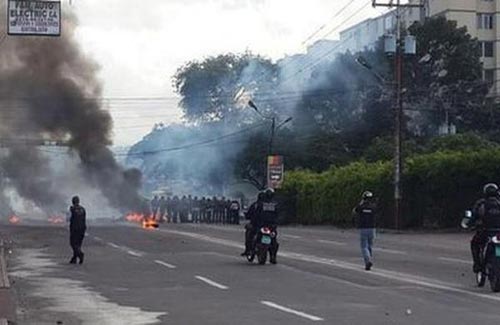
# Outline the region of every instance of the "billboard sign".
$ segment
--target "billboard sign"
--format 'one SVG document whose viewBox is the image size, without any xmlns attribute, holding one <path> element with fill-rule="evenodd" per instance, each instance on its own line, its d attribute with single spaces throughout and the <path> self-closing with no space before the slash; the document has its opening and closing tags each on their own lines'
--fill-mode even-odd
<svg viewBox="0 0 500 325">
<path fill-rule="evenodd" d="M 61 32 L 61 1 L 22 0 L 8 0 L 8 35 L 15 35 L 48 36 L 60 36 Z"/>
<path fill-rule="evenodd" d="M 267 169 L 267 184 L 269 188 L 277 189 L 281 187 L 284 179 L 284 167 L 283 156 L 272 155 L 274 156 L 268 156 Z"/>
</svg>

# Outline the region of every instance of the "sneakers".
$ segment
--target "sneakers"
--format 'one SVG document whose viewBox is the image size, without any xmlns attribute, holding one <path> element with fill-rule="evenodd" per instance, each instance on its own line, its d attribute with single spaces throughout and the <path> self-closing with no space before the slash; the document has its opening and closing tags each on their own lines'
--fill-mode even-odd
<svg viewBox="0 0 500 325">
<path fill-rule="evenodd" d="M 80 257 L 78 258 L 80 259 L 79 264 L 83 264 L 84 260 L 84 253 L 81 253 Z"/>
<path fill-rule="evenodd" d="M 366 262 L 365 269 L 366 271 L 370 271 L 373 265 L 373 264 L 372 262 L 368 262 L 367 264 Z"/>
<path fill-rule="evenodd" d="M 244 252 L 239 255 L 242 256 L 244 256 L 242 257 L 249 255 L 249 252 L 245 250 Z"/>
<path fill-rule="evenodd" d="M 76 264 L 77 260 L 76 261 L 76 257 L 72 257 L 69 263 L 72 264 Z"/>
</svg>

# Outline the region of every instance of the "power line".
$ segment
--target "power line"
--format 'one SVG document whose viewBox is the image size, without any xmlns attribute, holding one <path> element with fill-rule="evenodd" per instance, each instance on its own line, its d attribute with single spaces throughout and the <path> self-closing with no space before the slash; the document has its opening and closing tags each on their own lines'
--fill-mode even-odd
<svg viewBox="0 0 500 325">
<path fill-rule="evenodd" d="M 321 37 L 324 38 L 330 35 L 334 32 L 336 31 L 351 19 L 360 13 L 371 4 L 371 0 L 370 0 L 351 15 L 341 23 L 329 31 L 324 35 Z"/>
<path fill-rule="evenodd" d="M 328 23 L 325 23 L 322 25 L 305 39 L 302 43 L 302 45 L 304 45 L 310 40 L 327 27 Z M 335 19 L 339 16 L 351 5 L 358 0 L 351 0 L 337 12 L 334 16 L 329 19 L 329 21 L 331 21 Z"/>
<path fill-rule="evenodd" d="M 126 157 L 141 156 L 152 155 L 160 153 L 179 151 L 193 148 L 198 147 L 202 147 L 206 145 L 221 141 L 221 140 L 243 134 L 255 129 L 260 128 L 267 123 L 260 123 L 247 128 L 242 129 L 238 131 L 226 134 L 221 136 L 206 140 L 198 142 L 185 145 L 166 148 L 138 152 L 118 153 L 112 154 L 115 156 L 128 156 Z M 55 154 L 64 155 L 71 154 L 68 152 L 64 152 L 45 150 L 40 148 L 39 150 L 43 152 Z"/>
</svg>

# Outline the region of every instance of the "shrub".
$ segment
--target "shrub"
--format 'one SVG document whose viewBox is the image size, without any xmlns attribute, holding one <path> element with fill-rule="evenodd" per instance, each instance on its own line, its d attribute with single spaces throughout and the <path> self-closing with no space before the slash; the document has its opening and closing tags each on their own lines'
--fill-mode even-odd
<svg viewBox="0 0 500 325">
<path fill-rule="evenodd" d="M 483 149 L 476 151 L 441 151 L 428 154 L 416 155 L 406 160 L 403 177 L 403 187 L 404 203 L 401 223 L 403 227 L 452 227 L 457 225 L 465 209 L 470 207 L 479 196 L 482 185 L 492 181 L 500 181 L 500 149 Z M 352 208 L 357 204 L 363 191 L 372 190 L 378 198 L 380 210 L 379 225 L 383 227 L 390 227 L 394 225 L 393 210 L 393 198 L 392 163 L 387 161 L 372 163 L 362 161 L 349 164 L 344 167 L 334 167 L 322 173 L 314 173 L 307 170 L 287 172 L 282 195 L 293 197 L 295 216 L 287 221 L 305 224 L 331 224 L 339 226 L 350 226 Z"/>
</svg>

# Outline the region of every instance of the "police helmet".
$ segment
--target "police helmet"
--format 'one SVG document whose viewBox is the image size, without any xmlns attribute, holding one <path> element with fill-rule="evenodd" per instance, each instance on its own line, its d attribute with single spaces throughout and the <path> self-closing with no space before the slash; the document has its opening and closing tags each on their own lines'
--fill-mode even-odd
<svg viewBox="0 0 500 325">
<path fill-rule="evenodd" d="M 265 192 L 265 197 L 268 199 L 272 199 L 274 196 L 274 191 L 275 193 L 274 189 L 270 188 L 266 188 L 268 189 L 265 189 L 264 194 Z"/>
<path fill-rule="evenodd" d="M 371 191 L 365 191 L 364 193 L 363 191 L 362 198 L 365 199 L 369 199 L 373 198 L 374 195 L 373 194 Z"/>
<path fill-rule="evenodd" d="M 80 202 L 80 200 L 78 196 L 73 196 L 72 200 L 72 204 L 74 205 L 78 205 Z"/>
<path fill-rule="evenodd" d="M 488 183 L 483 187 L 483 191 L 484 195 L 489 196 L 494 196 L 498 195 L 499 188 L 497 184 L 493 183 Z"/>
</svg>

